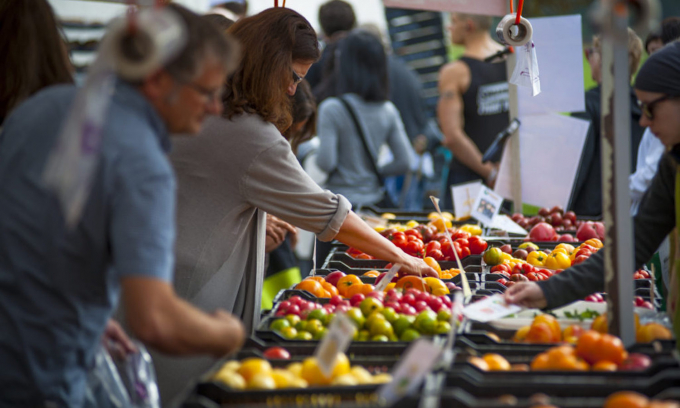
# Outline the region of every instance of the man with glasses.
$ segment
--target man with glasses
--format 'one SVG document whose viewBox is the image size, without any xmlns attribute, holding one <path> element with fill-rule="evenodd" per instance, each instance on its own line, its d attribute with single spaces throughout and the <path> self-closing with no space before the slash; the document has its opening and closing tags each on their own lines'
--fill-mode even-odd
<svg viewBox="0 0 680 408">
<path fill-rule="evenodd" d="M 169 134 L 197 134 L 207 116 L 222 113 L 220 93 L 235 52 L 226 37 L 214 27 L 181 6 L 169 5 L 186 26 L 186 45 L 174 60 L 135 84 L 117 80 L 103 128 L 103 138 L 98 165 L 81 219 L 73 229 L 67 228 L 56 197 L 44 187 L 40 176 L 78 89 L 71 85 L 48 88 L 23 103 L 8 117 L 0 137 L 0 368 L 0 406 L 25 407 L 63 406 L 78 407 L 82 405 L 88 369 L 92 366 L 95 350 L 107 322 L 121 297 L 127 325 L 135 336 L 152 347 L 170 354 L 205 354 L 221 356 L 241 346 L 245 332 L 239 320 L 221 310 L 206 314 L 177 297 L 172 286 L 175 232 L 175 177 L 166 155 L 170 146 Z"/>
<path fill-rule="evenodd" d="M 659 163 L 658 171 L 642 201 L 638 212 L 634 219 L 635 269 L 647 262 L 664 238 L 675 228 L 672 235 L 676 254 L 680 254 L 680 248 L 677 228 L 680 224 L 680 126 L 680 42 L 675 42 L 665 47 L 650 57 L 641 69 L 636 78 L 635 91 L 643 113 L 640 120 L 640 126 L 649 127 L 667 149 Z M 528 307 L 545 308 L 556 308 L 584 297 L 592 293 L 604 290 L 603 251 L 599 251 L 586 261 L 542 282 L 519 283 L 508 290 L 505 295 L 506 301 Z M 676 260 L 672 260 L 667 301 L 667 310 L 674 323 L 676 338 L 680 338 L 680 308 L 677 303 L 680 292 L 680 265 Z"/>
</svg>

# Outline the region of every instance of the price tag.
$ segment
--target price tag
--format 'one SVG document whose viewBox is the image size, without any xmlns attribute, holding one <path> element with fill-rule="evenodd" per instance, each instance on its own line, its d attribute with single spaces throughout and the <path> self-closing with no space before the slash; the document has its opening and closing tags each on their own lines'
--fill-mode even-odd
<svg viewBox="0 0 680 408">
<path fill-rule="evenodd" d="M 326 335 L 324 336 L 315 353 L 320 369 L 325 376 L 330 377 L 337 362 L 337 355 L 346 351 L 350 344 L 355 333 L 356 327 L 343 313 L 335 315 Z"/>
<path fill-rule="evenodd" d="M 505 317 L 512 314 L 520 312 L 523 308 L 516 305 L 508 305 L 505 301 L 502 294 L 496 294 L 476 302 L 469 305 L 463 310 L 463 314 L 469 319 L 481 322 L 487 322 Z"/>
<path fill-rule="evenodd" d="M 378 396 L 380 400 L 389 406 L 403 397 L 413 392 L 422 383 L 426 376 L 432 369 L 434 365 L 439 359 L 442 351 L 441 347 L 425 339 L 421 338 L 414 341 L 405 353 L 404 357 L 399 362 L 393 370 L 392 374 L 393 378 L 391 382 L 383 385 L 378 390 Z"/>
<path fill-rule="evenodd" d="M 449 232 L 445 227 L 444 231 L 453 251 L 457 264 L 458 268 L 461 272 L 461 276 L 463 291 L 465 298 L 471 297 L 471 292 L 470 288 L 465 271 L 463 267 L 457 252 L 454 248 L 453 241 Z M 439 199 L 433 196 L 429 196 L 441 218 L 442 222 L 446 225 L 446 221 L 440 209 L 439 204 Z"/>
<path fill-rule="evenodd" d="M 379 283 L 375 287 L 375 292 L 383 292 L 388 285 L 397 274 L 401 267 L 401 264 L 394 264 Z"/>
<path fill-rule="evenodd" d="M 503 202 L 503 197 L 484 186 L 482 186 L 473 204 L 471 216 L 481 222 L 485 225 L 488 226 L 492 224 L 495 217 L 499 211 Z"/>
<path fill-rule="evenodd" d="M 454 213 L 457 219 L 467 218 L 466 217 L 471 217 L 472 207 L 482 185 L 482 181 L 475 181 L 451 186 L 451 190 L 454 207 Z"/>
</svg>

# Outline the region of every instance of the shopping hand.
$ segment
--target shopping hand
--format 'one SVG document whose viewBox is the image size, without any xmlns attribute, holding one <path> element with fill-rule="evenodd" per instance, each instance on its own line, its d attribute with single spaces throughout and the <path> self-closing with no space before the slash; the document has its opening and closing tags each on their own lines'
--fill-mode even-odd
<svg viewBox="0 0 680 408">
<path fill-rule="evenodd" d="M 114 319 L 109 319 L 106 326 L 104 333 L 102 336 L 102 340 L 109 353 L 115 358 L 120 359 L 124 359 L 127 355 L 136 353 L 137 349 L 134 344 L 119 324 Z"/>
<path fill-rule="evenodd" d="M 431 267 L 425 263 L 423 259 L 418 258 L 405 254 L 404 255 L 403 260 L 399 262 L 402 266 L 399 272 L 404 272 L 405 274 L 426 277 L 439 277 L 438 273 Z"/>
<path fill-rule="evenodd" d="M 287 234 L 290 234 L 296 237 L 297 229 L 293 226 L 283 221 L 272 215 L 267 214 L 266 231 L 265 252 L 269 253 L 281 245 Z"/>
<path fill-rule="evenodd" d="M 504 297 L 506 303 L 519 305 L 524 307 L 542 309 L 547 306 L 547 301 L 541 288 L 534 282 L 519 282 L 506 290 Z"/>
</svg>

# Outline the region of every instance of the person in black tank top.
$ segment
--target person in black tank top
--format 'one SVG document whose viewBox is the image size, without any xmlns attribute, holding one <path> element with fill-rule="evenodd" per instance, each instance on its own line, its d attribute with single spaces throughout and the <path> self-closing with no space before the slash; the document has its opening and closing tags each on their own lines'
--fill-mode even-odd
<svg viewBox="0 0 680 408">
<path fill-rule="evenodd" d="M 489 31 L 491 24 L 491 18 L 484 16 L 475 16 L 452 13 L 450 30 L 452 42 L 466 47 L 465 55 L 458 60 L 444 66 L 440 72 L 439 86 L 440 98 L 438 105 L 438 119 L 444 135 L 443 145 L 453 152 L 453 157 L 449 169 L 444 201 L 444 208 L 452 208 L 450 185 L 477 180 L 481 180 L 490 186 L 494 185 L 501 153 L 496 154 L 491 163 L 481 163 L 482 155 L 491 144 L 497 134 L 510 124 L 508 113 L 509 108 L 508 87 L 505 61 L 486 64 L 483 60 L 503 49 L 501 45 L 492 40 Z"/>
</svg>

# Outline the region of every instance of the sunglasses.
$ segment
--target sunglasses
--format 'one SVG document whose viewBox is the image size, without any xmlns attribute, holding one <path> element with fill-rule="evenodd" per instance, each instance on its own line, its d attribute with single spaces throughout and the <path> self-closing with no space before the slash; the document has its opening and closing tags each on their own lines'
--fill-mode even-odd
<svg viewBox="0 0 680 408">
<path fill-rule="evenodd" d="M 292 76 L 294 84 L 294 85 L 298 85 L 304 78 L 299 76 L 293 69 L 292 71 Z"/>
<path fill-rule="evenodd" d="M 638 100 L 638 105 L 643 113 L 648 119 L 653 120 L 654 118 L 654 106 L 659 103 L 666 100 L 678 98 L 680 97 L 678 96 L 665 95 L 652 101 L 648 103 L 644 103 Z"/>
</svg>

